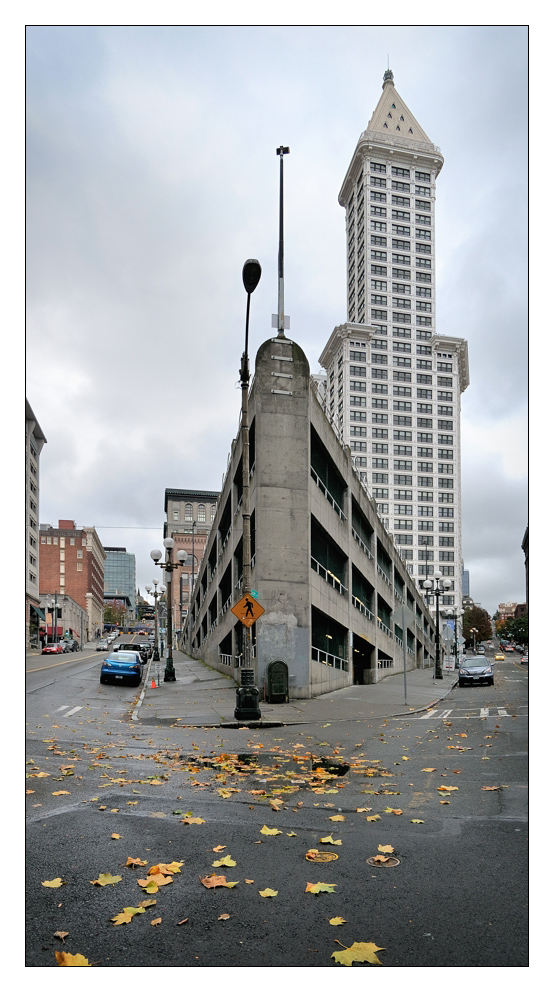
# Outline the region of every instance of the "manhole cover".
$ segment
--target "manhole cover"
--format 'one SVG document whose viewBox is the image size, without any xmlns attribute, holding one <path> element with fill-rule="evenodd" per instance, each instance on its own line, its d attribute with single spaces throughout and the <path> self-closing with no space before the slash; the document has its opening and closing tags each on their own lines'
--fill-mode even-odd
<svg viewBox="0 0 554 992">
<path fill-rule="evenodd" d="M 313 862 L 321 863 L 330 862 L 338 859 L 338 855 L 334 853 L 330 852 L 321 852 L 315 849 L 307 852 L 306 856 L 306 860 Z"/>
<path fill-rule="evenodd" d="M 377 856 L 366 859 L 366 863 L 367 863 L 373 867 L 394 867 L 400 864 L 400 859 L 392 857 L 387 857 Z"/>
</svg>

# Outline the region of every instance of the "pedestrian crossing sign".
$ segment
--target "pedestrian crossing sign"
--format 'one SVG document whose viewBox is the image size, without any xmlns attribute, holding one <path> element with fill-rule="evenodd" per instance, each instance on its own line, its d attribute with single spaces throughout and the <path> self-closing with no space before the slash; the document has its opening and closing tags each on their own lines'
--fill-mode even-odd
<svg viewBox="0 0 554 992">
<path fill-rule="evenodd" d="M 247 593 L 231 608 L 231 612 L 247 627 L 251 627 L 256 621 L 265 611 L 263 607 L 251 595 Z"/>
</svg>

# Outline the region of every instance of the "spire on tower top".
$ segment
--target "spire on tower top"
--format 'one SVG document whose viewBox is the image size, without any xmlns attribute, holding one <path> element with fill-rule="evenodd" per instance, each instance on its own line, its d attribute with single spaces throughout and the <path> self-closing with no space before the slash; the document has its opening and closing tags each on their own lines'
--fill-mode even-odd
<svg viewBox="0 0 554 992">
<path fill-rule="evenodd" d="M 386 82 L 389 81 L 393 82 L 394 77 L 393 76 L 393 72 L 388 67 L 386 71 L 384 74 L 383 89 L 384 87 Z"/>
</svg>

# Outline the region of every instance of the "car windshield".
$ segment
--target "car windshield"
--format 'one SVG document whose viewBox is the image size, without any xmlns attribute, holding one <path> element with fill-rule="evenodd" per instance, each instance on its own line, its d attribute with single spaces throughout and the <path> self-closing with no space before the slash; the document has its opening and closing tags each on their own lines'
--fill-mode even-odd
<svg viewBox="0 0 554 992">
<path fill-rule="evenodd" d="M 463 667 L 467 668 L 476 667 L 482 667 L 485 665 L 489 665 L 487 661 L 481 658 L 477 657 L 468 658 L 463 662 Z"/>
<path fill-rule="evenodd" d="M 124 666 L 135 667 L 137 663 L 135 659 L 127 658 L 122 658 L 115 657 L 106 659 L 107 662 L 113 663 L 119 666 Z"/>
</svg>

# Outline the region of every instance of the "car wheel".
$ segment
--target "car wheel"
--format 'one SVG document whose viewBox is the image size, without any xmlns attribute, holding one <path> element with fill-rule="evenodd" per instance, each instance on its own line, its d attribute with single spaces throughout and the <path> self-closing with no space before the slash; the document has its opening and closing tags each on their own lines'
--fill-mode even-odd
<svg viewBox="0 0 554 992">
<path fill-rule="evenodd" d="M 494 678 L 491 678 L 489 683 L 492 687 L 494 684 Z"/>
<path fill-rule="evenodd" d="M 100 676 L 100 683 L 102 684 L 106 684 L 107 680 L 102 676 Z"/>
</svg>

